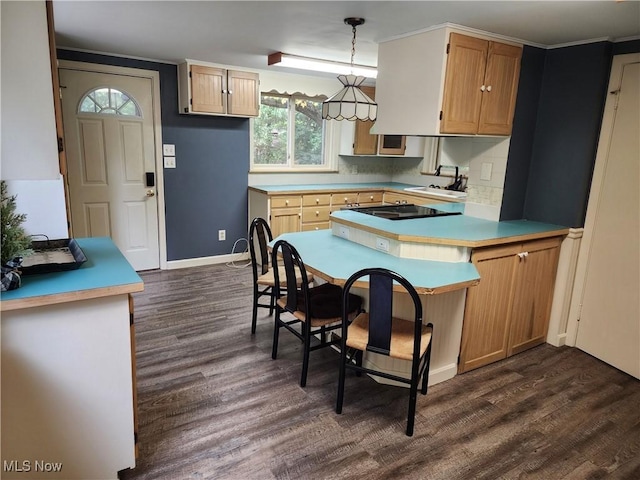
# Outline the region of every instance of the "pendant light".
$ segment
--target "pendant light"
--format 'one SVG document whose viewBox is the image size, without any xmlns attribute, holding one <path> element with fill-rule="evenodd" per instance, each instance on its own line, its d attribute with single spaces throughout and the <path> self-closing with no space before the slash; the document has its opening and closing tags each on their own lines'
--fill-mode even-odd
<svg viewBox="0 0 640 480">
<path fill-rule="evenodd" d="M 350 75 L 340 75 L 337 77 L 344 86 L 341 90 L 323 103 L 322 114 L 322 119 L 349 120 L 369 120 L 374 121 L 377 116 L 377 104 L 362 91 L 359 87 L 367 77 L 361 76 L 357 76 L 353 74 L 354 61 L 356 37 L 356 27 L 360 25 L 364 24 L 365 20 L 361 18 L 355 18 L 351 17 L 344 19 L 344 23 L 352 26 L 353 37 L 352 41 L 351 58 L 351 68 L 352 70 Z"/>
</svg>

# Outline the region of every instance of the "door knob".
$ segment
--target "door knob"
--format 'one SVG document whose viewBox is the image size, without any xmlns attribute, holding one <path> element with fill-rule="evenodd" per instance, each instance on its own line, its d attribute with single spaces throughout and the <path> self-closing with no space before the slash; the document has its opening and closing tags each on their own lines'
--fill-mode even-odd
<svg viewBox="0 0 640 480">
<path fill-rule="evenodd" d="M 148 189 L 146 192 L 146 196 L 148 197 L 152 197 L 155 196 L 155 191 L 151 189 Z"/>
</svg>

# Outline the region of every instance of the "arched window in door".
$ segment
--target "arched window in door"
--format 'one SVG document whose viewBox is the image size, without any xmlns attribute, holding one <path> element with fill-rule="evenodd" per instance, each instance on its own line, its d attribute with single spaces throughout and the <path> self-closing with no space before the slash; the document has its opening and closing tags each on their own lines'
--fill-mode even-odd
<svg viewBox="0 0 640 480">
<path fill-rule="evenodd" d="M 79 113 L 95 113 L 111 115 L 116 115 L 142 117 L 141 110 L 133 98 L 126 93 L 111 87 L 100 87 L 86 93 L 79 103 Z"/>
</svg>

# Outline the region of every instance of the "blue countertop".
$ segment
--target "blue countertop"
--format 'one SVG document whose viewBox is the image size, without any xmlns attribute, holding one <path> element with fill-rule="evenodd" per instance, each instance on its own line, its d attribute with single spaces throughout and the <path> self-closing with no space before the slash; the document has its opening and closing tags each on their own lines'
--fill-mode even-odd
<svg viewBox="0 0 640 480">
<path fill-rule="evenodd" d="M 463 214 L 459 215 L 414 219 L 392 220 L 373 216 L 349 210 L 341 210 L 331 213 L 331 219 L 339 223 L 359 227 L 402 241 L 407 241 L 476 247 L 508 243 L 515 241 L 564 235 L 568 232 L 568 227 L 524 220 L 519 220 L 498 222 L 467 216 Z M 464 211 L 464 204 L 435 204 L 430 206 L 437 209 L 449 211 Z"/>
<path fill-rule="evenodd" d="M 407 188 L 419 186 L 414 184 L 408 184 L 392 182 L 370 182 L 368 183 L 341 183 L 319 184 L 275 185 L 263 185 L 249 186 L 249 188 L 257 191 L 261 191 L 265 193 L 290 193 L 311 191 L 318 190 L 343 191 L 365 190 L 378 189 L 386 189 L 403 190 Z"/>
<path fill-rule="evenodd" d="M 110 238 L 106 237 L 76 239 L 78 243 L 88 260 L 75 270 L 35 275 L 23 275 L 21 288 L 1 293 L 0 298 L 3 310 L 8 310 L 68 301 L 106 296 L 112 294 L 129 293 L 143 290 L 143 282 L 136 272 Z"/>
<path fill-rule="evenodd" d="M 477 284 L 480 277 L 474 265 L 466 262 L 454 263 L 400 258 L 378 251 L 363 246 L 333 235 L 330 230 L 320 230 L 307 232 L 289 233 L 281 235 L 270 244 L 273 245 L 276 240 L 283 239 L 295 246 L 308 269 L 326 280 L 338 284 L 343 284 L 349 276 L 361 269 L 371 267 L 380 267 L 395 271 L 403 276 L 422 294 L 436 294 L 468 287 Z"/>
</svg>

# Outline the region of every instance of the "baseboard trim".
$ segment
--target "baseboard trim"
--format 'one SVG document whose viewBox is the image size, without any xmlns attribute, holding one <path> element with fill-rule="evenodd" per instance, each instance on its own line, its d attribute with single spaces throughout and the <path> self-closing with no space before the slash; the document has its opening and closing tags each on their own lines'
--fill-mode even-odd
<svg viewBox="0 0 640 480">
<path fill-rule="evenodd" d="M 193 267 L 211 265 L 232 262 L 250 260 L 249 252 L 242 252 L 244 253 L 229 254 L 205 257 L 201 257 L 181 260 L 169 261 L 167 263 L 167 269 L 169 270 Z"/>
</svg>

